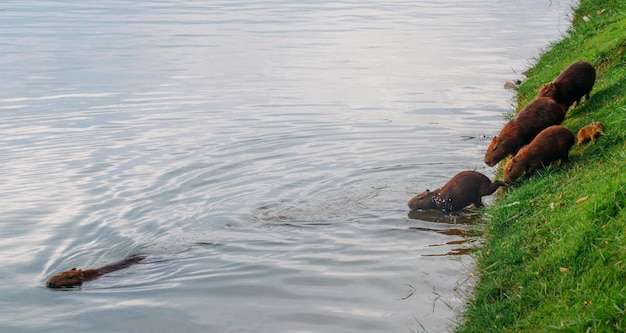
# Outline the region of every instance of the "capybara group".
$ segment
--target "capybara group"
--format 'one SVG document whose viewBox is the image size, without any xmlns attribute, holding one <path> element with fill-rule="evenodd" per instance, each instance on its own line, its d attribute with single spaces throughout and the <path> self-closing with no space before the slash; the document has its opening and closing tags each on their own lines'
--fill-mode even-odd
<svg viewBox="0 0 626 333">
<path fill-rule="evenodd" d="M 509 184 L 512 183 L 525 172 L 527 179 L 536 170 L 558 160 L 562 162 L 568 162 L 569 152 L 575 141 L 573 133 L 567 129 L 561 126 L 555 125 L 544 130 L 540 133 L 527 145 L 518 151 L 507 163 L 504 170 L 504 181 Z"/>
<path fill-rule="evenodd" d="M 99 268 L 83 270 L 74 268 L 70 270 L 58 273 L 51 277 L 46 282 L 46 286 L 49 288 L 59 288 L 79 286 L 85 281 L 89 281 L 108 273 L 126 268 L 144 259 L 146 257 L 142 255 L 133 255 L 122 260 Z"/>
<path fill-rule="evenodd" d="M 552 82 L 545 85 L 539 90 L 538 97 L 550 97 L 567 109 L 573 104 L 576 107 L 584 95 L 585 100 L 589 99 L 591 91 L 594 85 L 596 76 L 596 72 L 593 66 L 587 62 L 583 61 L 579 61 L 572 64 L 558 75 Z"/>
<path fill-rule="evenodd" d="M 499 180 L 492 182 L 484 175 L 475 171 L 462 171 L 453 177 L 442 187 L 432 191 L 427 190 L 424 192 L 416 195 L 408 201 L 408 205 L 411 210 L 439 209 L 447 213 L 460 210 L 473 203 L 477 207 L 483 207 L 482 196 L 489 195 L 495 192 L 501 186 L 507 185 Z"/>
<path fill-rule="evenodd" d="M 590 140 L 593 144 L 595 141 L 601 135 L 605 128 L 601 122 L 593 122 L 593 123 L 580 129 L 578 133 L 578 144 L 579 146 L 583 143 Z"/>
<path fill-rule="evenodd" d="M 510 155 L 514 155 L 520 148 L 532 141 L 537 134 L 547 127 L 560 124 L 565 118 L 566 109 L 551 98 L 543 97 L 536 99 L 520 111 L 518 115 L 504 126 L 497 136 L 493 138 L 489 146 L 485 155 L 484 162 L 489 166 L 493 166 L 506 157 Z"/>
</svg>

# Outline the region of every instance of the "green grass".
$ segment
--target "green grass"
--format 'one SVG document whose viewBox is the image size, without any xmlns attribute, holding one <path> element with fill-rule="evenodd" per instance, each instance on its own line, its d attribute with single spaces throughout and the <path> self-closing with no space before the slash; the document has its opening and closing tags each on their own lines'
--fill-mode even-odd
<svg viewBox="0 0 626 333">
<path fill-rule="evenodd" d="M 528 78 L 518 89 L 518 104 L 521 108 L 531 101 L 542 84 L 549 82 L 573 61 L 586 60 L 596 67 L 598 75 L 590 100 L 569 111 L 563 125 L 576 134 L 580 128 L 594 121 L 602 121 L 606 127 L 605 134 L 594 144 L 575 146 L 570 152 L 570 161 L 560 166 L 554 165 L 537 172 L 530 180 L 522 179 L 507 189 L 493 205 L 485 210 L 485 240 L 476 255 L 479 280 L 456 332 L 626 332 L 626 51 L 626 1 L 582 0 L 574 14 L 573 25 L 564 39 L 550 46 L 536 61 L 536 66 L 528 71 Z"/>
</svg>

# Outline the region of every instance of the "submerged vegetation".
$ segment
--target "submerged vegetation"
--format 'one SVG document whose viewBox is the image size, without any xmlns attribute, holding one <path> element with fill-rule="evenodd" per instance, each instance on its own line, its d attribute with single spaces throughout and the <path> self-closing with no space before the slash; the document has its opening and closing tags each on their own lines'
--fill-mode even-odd
<svg viewBox="0 0 626 333">
<path fill-rule="evenodd" d="M 597 79 L 590 99 L 569 110 L 563 125 L 574 133 L 594 121 L 600 121 L 607 127 L 596 143 L 575 146 L 570 152 L 570 161 L 559 166 L 553 165 L 539 171 L 529 180 L 519 180 L 501 194 L 501 198 L 485 211 L 485 241 L 477 255 L 479 280 L 456 332 L 626 332 L 626 48 L 626 2 L 622 0 L 583 0 L 574 12 L 572 26 L 562 41 L 552 44 L 527 73 L 527 80 L 518 88 L 518 104 L 521 108 L 533 100 L 542 84 L 552 81 L 562 70 L 575 61 L 584 60 L 593 64 L 597 71 Z"/>
</svg>

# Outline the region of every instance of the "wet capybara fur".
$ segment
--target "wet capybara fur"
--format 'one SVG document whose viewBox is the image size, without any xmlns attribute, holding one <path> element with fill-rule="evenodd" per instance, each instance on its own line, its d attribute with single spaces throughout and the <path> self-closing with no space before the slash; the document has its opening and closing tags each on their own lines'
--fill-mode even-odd
<svg viewBox="0 0 626 333">
<path fill-rule="evenodd" d="M 558 103 L 562 105 L 567 109 L 573 104 L 576 107 L 584 95 L 585 100 L 589 99 L 591 91 L 594 85 L 596 76 L 596 70 L 590 63 L 583 61 L 579 61 L 572 64 L 557 76 L 552 82 L 545 85 L 539 90 L 538 97 L 548 97 L 552 98 Z"/>
<path fill-rule="evenodd" d="M 439 209 L 447 213 L 461 210 L 472 203 L 477 207 L 483 207 L 482 196 L 493 194 L 500 186 L 505 186 L 506 184 L 498 180 L 492 182 L 484 175 L 475 171 L 462 171 L 450 179 L 444 186 L 433 191 L 426 190 L 425 192 L 416 195 L 408 201 L 408 205 L 411 210 Z"/>
<path fill-rule="evenodd" d="M 578 146 L 587 141 L 591 141 L 593 144 L 597 138 L 601 136 L 605 128 L 601 122 L 593 122 L 593 123 L 580 129 L 578 133 Z"/>
<path fill-rule="evenodd" d="M 555 125 L 544 130 L 535 137 L 530 143 L 519 150 L 517 154 L 510 159 L 505 166 L 503 179 L 506 183 L 511 184 L 524 173 L 528 179 L 534 171 L 550 164 L 558 160 L 562 162 L 567 162 L 569 157 L 569 151 L 575 142 L 575 138 L 572 132 L 561 126 Z"/>
<path fill-rule="evenodd" d="M 142 255 L 133 255 L 115 263 L 104 266 L 99 268 L 83 270 L 74 268 L 70 270 L 58 273 L 51 277 L 46 282 L 46 286 L 49 288 L 61 288 L 77 286 L 81 286 L 84 281 L 88 281 L 96 279 L 98 277 L 108 273 L 126 268 L 144 259 L 146 257 Z"/>
<path fill-rule="evenodd" d="M 547 127 L 560 124 L 564 120 L 566 111 L 564 107 L 554 101 L 553 99 L 545 97 L 541 97 L 536 99 L 519 112 L 516 117 L 507 123 L 502 129 L 497 136 L 493 138 L 485 154 L 484 162 L 489 166 L 493 166 L 506 157 L 510 155 L 514 155 L 520 148 L 532 141 L 537 134 Z"/>
</svg>

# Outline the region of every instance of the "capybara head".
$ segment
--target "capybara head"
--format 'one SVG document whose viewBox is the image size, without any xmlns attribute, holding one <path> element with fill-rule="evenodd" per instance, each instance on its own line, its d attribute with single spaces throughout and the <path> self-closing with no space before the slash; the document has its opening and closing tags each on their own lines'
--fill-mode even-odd
<svg viewBox="0 0 626 333">
<path fill-rule="evenodd" d="M 523 164 L 519 162 L 516 157 L 512 157 L 506 164 L 504 170 L 504 174 L 503 179 L 507 184 L 511 184 L 525 172 L 525 168 Z"/>
<path fill-rule="evenodd" d="M 82 285 L 83 281 L 83 271 L 79 269 L 73 268 L 70 270 L 58 273 L 51 277 L 46 281 L 46 286 L 49 288 L 60 288 L 67 287 L 78 286 Z"/>
<path fill-rule="evenodd" d="M 500 136 L 494 136 L 489 146 L 485 155 L 484 161 L 488 166 L 492 167 L 496 165 L 499 161 L 506 157 L 510 153 L 506 147 L 506 143 L 504 138 Z"/>
<path fill-rule="evenodd" d="M 555 97 L 556 91 L 554 84 L 552 82 L 542 86 L 542 87 L 539 91 L 537 97 L 551 97 L 551 98 Z"/>
<path fill-rule="evenodd" d="M 433 194 L 431 191 L 427 190 L 426 191 L 416 195 L 408 201 L 408 205 L 411 210 L 416 210 L 420 209 L 421 210 L 432 209 L 436 208 L 436 204 L 434 200 L 437 194 Z"/>
<path fill-rule="evenodd" d="M 592 124 L 594 128 L 595 128 L 597 132 L 603 132 L 605 129 L 604 125 L 601 122 L 597 121 L 599 122 L 595 122 Z"/>
</svg>

